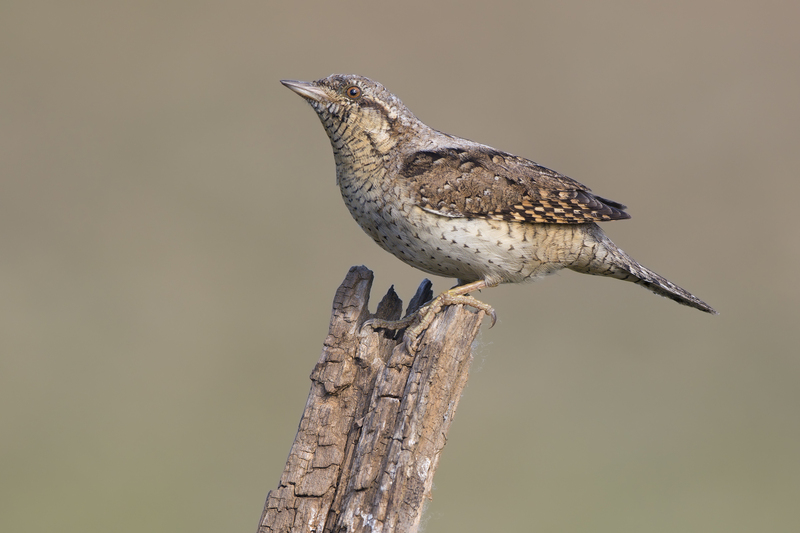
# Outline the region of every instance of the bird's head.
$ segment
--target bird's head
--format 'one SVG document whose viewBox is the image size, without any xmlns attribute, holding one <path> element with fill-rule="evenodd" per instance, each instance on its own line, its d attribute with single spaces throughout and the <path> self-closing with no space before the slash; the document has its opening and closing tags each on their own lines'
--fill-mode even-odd
<svg viewBox="0 0 800 533">
<path fill-rule="evenodd" d="M 366 141 L 378 152 L 387 153 L 403 138 L 403 133 L 421 124 L 402 102 L 381 84 L 363 76 L 334 74 L 320 80 L 309 82 L 282 79 L 281 83 L 304 98 L 316 111 L 335 149 L 348 149 L 348 144 L 355 141 L 358 145 Z"/>
</svg>

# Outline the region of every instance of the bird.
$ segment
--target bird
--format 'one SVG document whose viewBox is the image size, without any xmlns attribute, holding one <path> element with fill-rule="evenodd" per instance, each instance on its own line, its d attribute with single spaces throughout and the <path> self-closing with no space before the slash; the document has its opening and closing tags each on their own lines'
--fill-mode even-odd
<svg viewBox="0 0 800 533">
<path fill-rule="evenodd" d="M 631 218 L 625 205 L 598 195 L 579 182 L 528 159 L 431 128 L 418 119 L 396 96 L 379 83 L 361 75 L 334 74 L 315 81 L 280 80 L 282 84 L 306 100 L 316 112 L 329 138 L 335 160 L 336 180 L 347 208 L 358 224 L 376 243 L 402 261 L 427 273 L 457 279 L 457 285 L 434 300 L 439 306 L 462 302 L 487 311 L 495 322 L 495 310 L 469 296 L 470 292 L 502 284 L 534 281 L 563 269 L 619 279 L 641 285 L 654 293 L 707 313 L 718 314 L 710 305 L 634 260 L 608 238 L 597 223 Z M 376 321 L 376 327 L 395 327 L 385 321 Z"/>
</svg>

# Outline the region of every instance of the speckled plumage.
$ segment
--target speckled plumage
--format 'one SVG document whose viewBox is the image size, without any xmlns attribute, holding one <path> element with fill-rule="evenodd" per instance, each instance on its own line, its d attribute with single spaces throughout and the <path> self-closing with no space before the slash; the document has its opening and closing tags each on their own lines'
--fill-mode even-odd
<svg viewBox="0 0 800 533">
<path fill-rule="evenodd" d="M 630 218 L 624 205 L 596 195 L 576 181 L 526 159 L 432 129 L 417 119 L 400 100 L 375 81 L 356 75 L 335 75 L 313 82 L 286 81 L 281 82 L 307 100 L 316 111 L 330 139 L 336 164 L 336 178 L 346 205 L 359 225 L 381 246 L 406 263 L 431 274 L 459 278 L 459 283 L 480 282 L 479 287 L 533 280 L 563 268 L 590 274 L 610 276 L 640 284 L 656 293 L 705 312 L 716 313 L 711 307 L 671 282 L 638 264 L 609 240 L 595 222 Z"/>
</svg>

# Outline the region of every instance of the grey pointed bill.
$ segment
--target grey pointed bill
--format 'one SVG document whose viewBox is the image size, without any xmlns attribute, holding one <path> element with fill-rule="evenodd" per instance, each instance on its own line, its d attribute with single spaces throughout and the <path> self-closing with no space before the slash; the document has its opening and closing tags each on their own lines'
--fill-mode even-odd
<svg viewBox="0 0 800 533">
<path fill-rule="evenodd" d="M 325 99 L 327 95 L 324 91 L 311 82 L 300 81 L 296 80 L 281 80 L 281 83 L 292 91 L 305 98 L 316 101 L 320 101 Z"/>
</svg>

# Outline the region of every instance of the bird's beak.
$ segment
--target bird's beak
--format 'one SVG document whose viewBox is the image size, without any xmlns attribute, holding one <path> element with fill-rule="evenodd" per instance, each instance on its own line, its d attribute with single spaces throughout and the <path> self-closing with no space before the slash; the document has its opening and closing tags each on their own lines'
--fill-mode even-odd
<svg viewBox="0 0 800 533">
<path fill-rule="evenodd" d="M 282 84 L 304 98 L 318 102 L 327 100 L 328 98 L 327 94 L 321 89 L 311 82 L 307 82 L 294 80 L 281 80 Z"/>
</svg>

